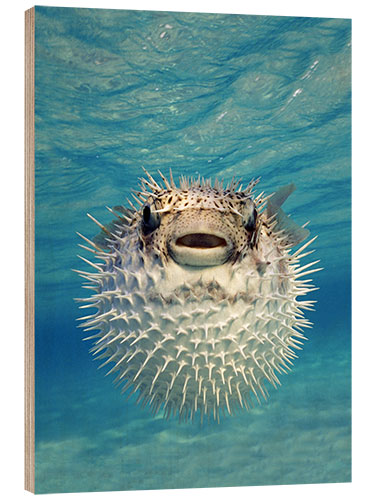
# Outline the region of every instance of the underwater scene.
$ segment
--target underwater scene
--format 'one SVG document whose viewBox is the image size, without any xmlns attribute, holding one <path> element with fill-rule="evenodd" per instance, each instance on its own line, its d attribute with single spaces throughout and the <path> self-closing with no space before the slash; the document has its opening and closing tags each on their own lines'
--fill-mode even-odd
<svg viewBox="0 0 375 500">
<path fill-rule="evenodd" d="M 351 20 L 341 19 L 36 7 L 35 152 L 35 273 L 36 493 L 49 493 L 351 482 Z M 285 269 L 291 255 L 311 252 L 315 252 L 301 259 L 299 294 L 295 291 L 293 277 Z M 111 298 L 115 271 L 118 283 L 131 283 L 131 298 Z M 100 273 L 103 298 L 99 320 L 94 316 L 98 282 L 93 273 Z M 189 271 L 197 277 L 194 311 L 190 306 Z M 157 248 L 157 258 L 168 266 L 147 262 L 147 245 Z M 209 231 L 202 230 L 202 217 L 215 207 Z M 127 230 L 146 244 L 144 248 L 128 242 Z M 137 330 L 148 313 L 149 336 Z M 276 314 L 283 328 L 271 336 Z M 233 262 L 231 279 L 225 282 L 228 262 Z M 281 283 L 276 295 L 269 284 L 274 279 Z M 111 258 L 110 238 L 119 242 Z M 107 358 L 95 359 L 95 344 L 100 358 L 107 348 Z M 82 287 L 85 276 L 95 289 Z M 183 295 L 176 298 L 172 287 L 177 286 Z M 179 224 L 167 217 L 178 212 Z M 112 229 L 114 218 L 124 231 Z M 282 253 L 275 251 L 275 241 L 281 242 Z M 279 304 L 288 297 L 289 310 Z M 108 264 L 104 271 L 98 255 Z"/>
</svg>

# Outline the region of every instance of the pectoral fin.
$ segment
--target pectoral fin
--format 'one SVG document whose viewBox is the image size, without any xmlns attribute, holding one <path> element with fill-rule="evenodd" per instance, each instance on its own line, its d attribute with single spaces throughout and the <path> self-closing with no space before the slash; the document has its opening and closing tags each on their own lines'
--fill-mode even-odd
<svg viewBox="0 0 375 500">
<path fill-rule="evenodd" d="M 122 237 L 126 233 L 128 229 L 128 220 L 132 217 L 133 213 L 131 210 L 123 206 L 117 206 L 112 209 L 122 215 L 117 216 L 117 219 L 112 220 L 109 224 L 105 225 L 103 230 L 97 235 L 93 239 L 94 243 L 104 250 L 109 249 L 110 245 L 108 241 L 109 235 L 115 233 Z"/>
<path fill-rule="evenodd" d="M 287 237 L 285 244 L 296 245 L 303 241 L 311 232 L 305 228 L 300 226 L 296 223 L 288 216 L 285 213 L 281 208 L 281 206 L 290 195 L 296 188 L 294 184 L 292 183 L 282 187 L 274 193 L 272 197 L 268 200 L 266 212 L 268 217 L 274 216 L 274 220 L 277 222 L 274 228 L 275 232 L 282 230 Z"/>
</svg>

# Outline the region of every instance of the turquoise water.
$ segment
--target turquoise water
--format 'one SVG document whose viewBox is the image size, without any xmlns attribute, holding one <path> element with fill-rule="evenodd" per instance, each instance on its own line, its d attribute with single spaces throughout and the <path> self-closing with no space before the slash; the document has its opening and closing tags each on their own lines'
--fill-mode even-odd
<svg viewBox="0 0 375 500">
<path fill-rule="evenodd" d="M 36 489 L 37 493 L 335 482 L 351 481 L 351 273 L 351 96 L 351 25 L 350 20 L 48 8 L 36 7 L 36 457 Z M 292 181 L 298 188 L 285 207 L 301 225 L 309 219 L 311 235 L 319 235 L 314 247 L 324 269 L 313 278 L 319 289 L 310 296 L 318 301 L 316 311 L 308 314 L 315 327 L 307 332 L 309 339 L 289 375 L 283 377 L 279 391 L 271 389 L 269 402 L 217 424 L 181 424 L 150 415 L 125 399 L 93 361 L 75 320 L 81 314 L 72 298 L 82 296 L 81 279 L 70 270 L 80 266 L 77 257 L 79 240 L 75 230 L 92 238 L 97 232 L 87 213 L 106 223 L 112 218 L 104 206 L 123 204 L 142 173 L 142 165 L 155 175 L 158 169 L 191 175 L 218 176 L 230 181 L 234 174 L 245 181 L 261 176 L 259 189 L 268 193 Z"/>
</svg>

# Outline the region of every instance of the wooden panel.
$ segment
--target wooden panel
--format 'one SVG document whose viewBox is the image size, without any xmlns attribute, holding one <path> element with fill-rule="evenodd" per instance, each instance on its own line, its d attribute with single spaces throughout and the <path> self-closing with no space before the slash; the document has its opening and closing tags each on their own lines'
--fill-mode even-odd
<svg viewBox="0 0 375 500">
<path fill-rule="evenodd" d="M 35 16 L 34 7 L 25 12 L 25 490 L 35 492 L 35 377 L 34 368 L 35 364 L 34 320 L 35 292 L 35 258 L 34 233 L 35 215 L 34 211 L 35 199 L 34 165 L 35 161 L 35 127 L 34 112 L 35 64 Z"/>
</svg>

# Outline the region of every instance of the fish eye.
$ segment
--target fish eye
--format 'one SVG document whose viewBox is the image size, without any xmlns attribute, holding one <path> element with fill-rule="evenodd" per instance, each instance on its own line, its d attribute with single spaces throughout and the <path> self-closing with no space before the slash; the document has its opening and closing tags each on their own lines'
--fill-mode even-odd
<svg viewBox="0 0 375 500">
<path fill-rule="evenodd" d="M 255 203 L 251 200 L 250 201 L 244 212 L 244 218 L 243 223 L 245 228 L 248 232 L 252 232 L 254 231 L 256 227 L 257 215 L 257 211 L 255 207 Z"/>
<path fill-rule="evenodd" d="M 150 205 L 146 205 L 143 210 L 143 221 L 146 225 L 149 221 L 151 216 L 151 210 L 149 206 Z"/>
<path fill-rule="evenodd" d="M 146 204 L 143 208 L 142 215 L 142 228 L 145 235 L 149 234 L 158 228 L 160 224 L 160 218 L 159 214 L 152 211 L 150 205 Z"/>
</svg>

